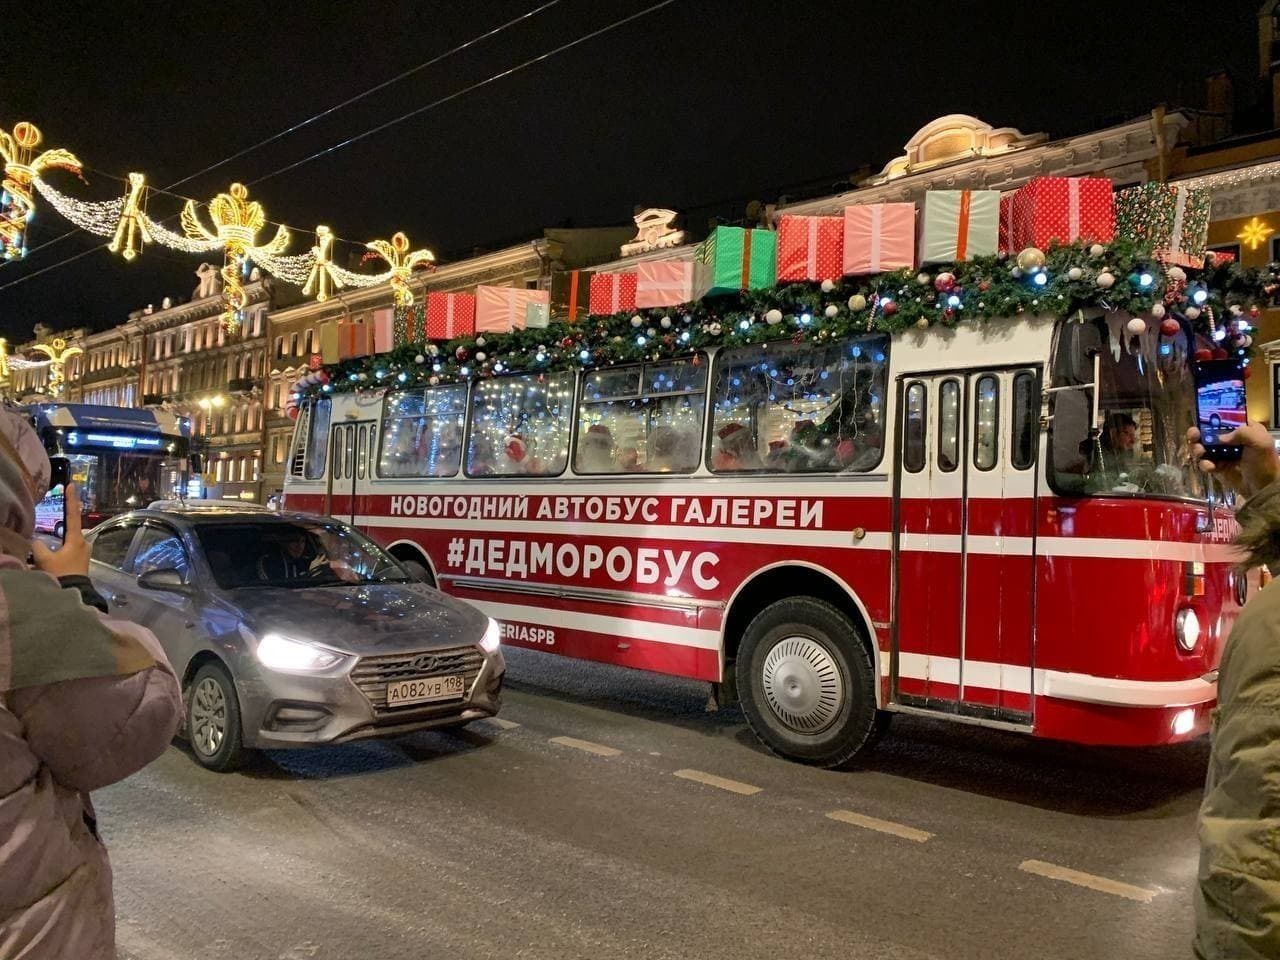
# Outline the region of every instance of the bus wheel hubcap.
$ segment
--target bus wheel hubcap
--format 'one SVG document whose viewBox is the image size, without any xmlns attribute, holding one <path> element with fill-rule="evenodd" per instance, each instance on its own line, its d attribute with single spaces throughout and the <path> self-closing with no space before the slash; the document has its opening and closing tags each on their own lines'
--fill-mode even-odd
<svg viewBox="0 0 1280 960">
<path fill-rule="evenodd" d="M 803 734 L 816 734 L 831 725 L 837 717 L 844 700 L 843 683 L 837 663 L 824 647 L 810 638 L 797 636 L 783 639 L 769 651 L 762 669 L 762 688 L 768 703 L 777 719 L 790 729 Z"/>
<path fill-rule="evenodd" d="M 211 756 L 217 753 L 225 735 L 226 725 L 226 701 L 221 687 L 213 678 L 205 677 L 192 693 L 191 732 L 193 745 L 205 756 Z"/>
</svg>

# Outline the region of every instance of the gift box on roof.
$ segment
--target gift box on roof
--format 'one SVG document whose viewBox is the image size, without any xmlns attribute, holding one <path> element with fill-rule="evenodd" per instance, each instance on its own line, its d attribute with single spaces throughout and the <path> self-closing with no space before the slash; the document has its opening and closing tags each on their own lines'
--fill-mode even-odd
<svg viewBox="0 0 1280 960">
<path fill-rule="evenodd" d="M 558 320 L 570 323 L 576 323 L 589 312 L 589 307 L 591 271 L 572 270 L 553 273 L 551 284 L 551 313 Z"/>
<path fill-rule="evenodd" d="M 1039 177 L 1030 181 L 1015 192 L 1010 201 L 1012 221 L 1012 230 L 1006 251 L 1015 253 L 1027 247 L 1035 247 L 1044 250 L 1053 244 L 1064 244 L 1080 241 L 1109 243 L 1115 235 L 1115 212 L 1112 184 L 1109 179 L 1077 177 Z M 1002 198 L 1002 229 L 1004 223 Z"/>
<path fill-rule="evenodd" d="M 1149 249 L 1156 258 L 1166 263 L 1189 267 L 1202 267 L 1206 250 L 1211 197 L 1205 190 L 1158 182 L 1144 184 L 1119 191 L 1115 198 L 1116 234 Z"/>
<path fill-rule="evenodd" d="M 320 326 L 320 350 L 323 363 L 328 364 L 337 363 L 341 358 L 339 346 L 338 325 L 331 322 Z"/>
<path fill-rule="evenodd" d="M 698 297 L 773 287 L 777 280 L 777 234 L 769 230 L 724 226 L 717 226 L 697 249 L 696 290 Z"/>
<path fill-rule="evenodd" d="M 675 306 L 687 303 L 695 299 L 695 265 L 693 261 L 660 260 L 637 263 L 637 283 L 636 306 L 640 308 Z"/>
<path fill-rule="evenodd" d="M 845 227 L 843 216 L 805 216 L 783 215 L 778 222 L 777 237 L 777 280 L 781 282 L 834 280 L 843 273 Z"/>
<path fill-rule="evenodd" d="M 395 318 L 395 311 L 391 307 L 374 311 L 370 321 L 373 351 L 376 354 L 390 352 L 395 346 L 394 334 Z"/>
<path fill-rule="evenodd" d="M 916 238 L 916 211 L 913 203 L 887 203 L 858 205 L 846 207 L 843 219 L 843 274 L 865 275 L 901 269 L 915 268 Z"/>
<path fill-rule="evenodd" d="M 373 327 L 362 317 L 337 324 L 338 355 L 340 360 L 369 356 L 373 351 L 372 335 Z"/>
<path fill-rule="evenodd" d="M 550 306 L 549 299 L 545 301 L 533 301 L 526 304 L 525 309 L 525 317 L 524 328 L 529 329 L 544 329 L 548 327 L 550 319 Z"/>
<path fill-rule="evenodd" d="M 919 250 L 919 263 L 957 262 L 997 253 L 999 231 L 1000 195 L 998 191 L 972 190 L 933 190 L 925 193 L 922 211 Z"/>
<path fill-rule="evenodd" d="M 590 313 L 606 315 L 635 309 L 638 277 L 633 273 L 594 273 L 590 279 L 590 289 L 589 306 Z"/>
<path fill-rule="evenodd" d="M 425 313 L 425 338 L 432 340 L 447 340 L 474 334 L 476 327 L 477 300 L 475 295 L 468 293 L 449 293 L 433 292 L 427 294 Z"/>
<path fill-rule="evenodd" d="M 1000 217 L 998 239 L 998 251 L 1004 253 L 1016 252 L 1014 245 L 1014 238 L 1016 233 L 1014 225 L 1014 193 L 1009 193 L 1001 196 L 1000 203 Z"/>
<path fill-rule="evenodd" d="M 506 333 L 526 327 L 530 315 L 529 306 L 533 304 L 545 305 L 549 309 L 550 291 L 510 287 L 478 286 L 476 294 L 475 333 Z"/>
</svg>

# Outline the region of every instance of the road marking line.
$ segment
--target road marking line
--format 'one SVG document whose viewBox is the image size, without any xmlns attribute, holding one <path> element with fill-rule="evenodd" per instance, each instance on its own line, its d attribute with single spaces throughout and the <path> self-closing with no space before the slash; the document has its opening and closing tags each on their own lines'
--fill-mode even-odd
<svg viewBox="0 0 1280 960">
<path fill-rule="evenodd" d="M 915 842 L 922 843 L 932 839 L 935 835 L 929 832 L 897 823 L 846 810 L 836 810 L 826 814 L 828 819 L 895 836 Z"/>
<path fill-rule="evenodd" d="M 488 717 L 487 722 L 503 730 L 508 730 L 517 728 L 521 726 L 519 723 L 499 717 Z"/>
<path fill-rule="evenodd" d="M 1146 903 L 1151 902 L 1156 895 L 1157 891 L 1132 885 L 1038 860 L 1026 860 L 1020 864 L 1019 869 L 1025 872 L 1091 889 L 1108 894 Z"/>
<path fill-rule="evenodd" d="M 673 775 L 677 777 L 743 795 L 748 796 L 755 795 L 762 791 L 762 788 L 700 771 L 691 769 L 676 770 Z"/>
<path fill-rule="evenodd" d="M 611 747 L 575 738 L 558 736 L 550 738 L 550 742 L 600 756 L 611 757 L 620 755 L 622 751 Z"/>
</svg>

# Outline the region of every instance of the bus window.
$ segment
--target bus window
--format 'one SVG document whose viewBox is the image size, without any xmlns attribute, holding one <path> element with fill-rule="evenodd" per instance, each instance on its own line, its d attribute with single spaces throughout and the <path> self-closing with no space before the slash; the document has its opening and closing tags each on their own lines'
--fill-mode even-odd
<svg viewBox="0 0 1280 960">
<path fill-rule="evenodd" d="M 706 375 L 706 367 L 686 359 L 668 362 L 585 373 L 578 415 L 574 470 L 583 474 L 618 473 L 688 473 L 697 468 L 700 454 Z"/>
<path fill-rule="evenodd" d="M 1022 470 L 1030 468 L 1034 461 L 1034 428 L 1037 415 L 1038 399 L 1035 395 L 1035 376 L 1027 370 L 1016 374 L 1013 381 L 1013 413 L 1010 464 L 1016 469 Z"/>
<path fill-rule="evenodd" d="M 573 371 L 498 377 L 476 382 L 471 399 L 466 472 L 471 477 L 508 476 L 552 476 L 562 474 L 567 464 L 574 381 Z"/>
<path fill-rule="evenodd" d="M 327 457 L 332 400 L 326 397 L 315 400 L 311 406 L 306 441 L 306 455 L 304 473 L 306 479 L 320 479 L 324 477 L 325 466 Z"/>
<path fill-rule="evenodd" d="M 460 464 L 467 389 L 465 384 L 450 385 L 392 393 L 384 401 L 378 476 L 388 478 L 450 477 L 456 475 Z"/>
<path fill-rule="evenodd" d="M 939 397 L 938 469 L 944 472 L 951 472 L 957 468 L 959 460 L 959 381 L 950 378 L 941 384 Z"/>
<path fill-rule="evenodd" d="M 998 454 L 999 400 L 999 385 L 995 375 L 984 375 L 977 380 L 976 390 L 974 448 L 973 461 L 976 468 L 983 471 L 992 469 L 995 465 Z"/>
<path fill-rule="evenodd" d="M 883 427 L 888 338 L 881 334 L 826 344 L 793 343 L 747 346 L 725 350 L 717 356 L 709 468 L 716 472 L 835 472 L 871 470 L 881 462 L 884 443 Z"/>
<path fill-rule="evenodd" d="M 925 427 L 927 410 L 926 388 L 924 383 L 917 381 L 908 386 L 906 392 L 906 418 L 903 443 L 902 463 L 905 470 L 913 473 L 918 472 L 924 468 L 926 456 L 926 431 Z"/>
</svg>

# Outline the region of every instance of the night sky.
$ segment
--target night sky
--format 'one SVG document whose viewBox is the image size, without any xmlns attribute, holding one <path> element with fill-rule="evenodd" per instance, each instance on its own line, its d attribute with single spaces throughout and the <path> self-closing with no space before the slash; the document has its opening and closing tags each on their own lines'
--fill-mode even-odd
<svg viewBox="0 0 1280 960">
<path fill-rule="evenodd" d="M 347 148 L 251 187 L 270 217 L 307 231 L 324 222 L 340 236 L 359 243 L 401 230 L 448 261 L 536 236 L 543 226 L 625 224 L 638 203 L 695 212 L 689 225 L 701 233 L 711 212 L 739 218 L 746 200 L 817 193 L 866 164 L 878 171 L 927 120 L 954 111 L 1056 138 L 1141 115 L 1158 103 L 1200 105 L 1205 74 L 1226 67 L 1242 80 L 1240 99 L 1254 96 L 1257 2 L 863 2 L 783 3 L 677 0 L 657 11 Z M 45 131 L 45 147 L 67 146 L 89 167 L 90 186 L 51 176 L 67 193 L 102 200 L 124 191 L 112 178 L 140 169 L 154 186 L 167 185 L 540 5 L 540 1 L 259 3 L 9 3 L 5 16 L 0 125 L 31 119 Z M 654 4 L 658 0 L 561 0 L 539 15 L 179 189 L 204 200 L 236 180 L 249 183 L 299 159 Z M 103 329 L 167 295 L 189 299 L 200 259 L 153 246 L 133 265 L 100 251 L 15 285 L 16 281 L 93 246 L 81 233 L 0 268 L 0 335 L 23 340 L 36 322 Z M 44 203 L 28 238 L 32 249 L 68 231 L 69 225 Z M 149 207 L 153 217 L 177 213 L 178 201 L 157 196 Z M 311 245 L 310 235 L 297 237 L 290 253 Z"/>
</svg>

